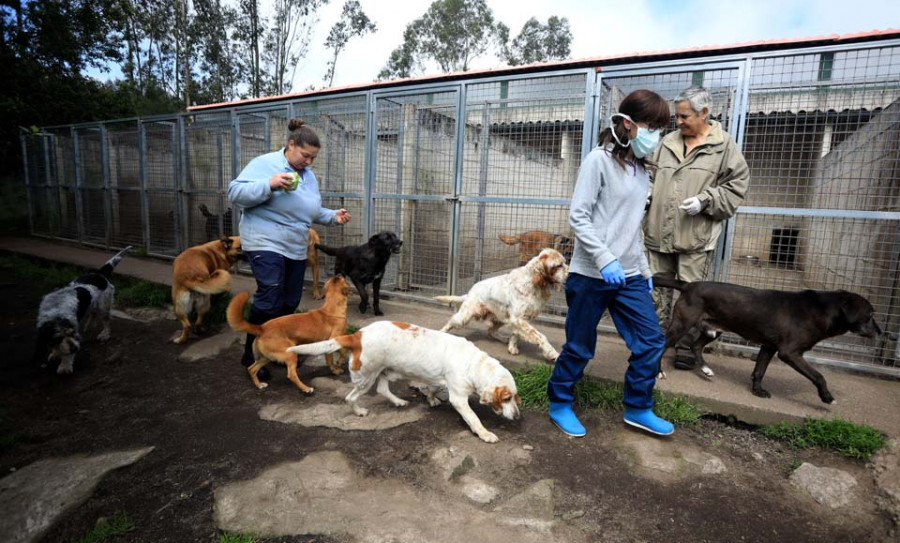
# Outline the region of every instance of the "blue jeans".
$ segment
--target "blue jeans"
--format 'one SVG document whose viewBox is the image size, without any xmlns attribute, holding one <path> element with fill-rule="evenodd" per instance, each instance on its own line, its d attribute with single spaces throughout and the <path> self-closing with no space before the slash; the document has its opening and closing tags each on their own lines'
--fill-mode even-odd
<svg viewBox="0 0 900 543">
<path fill-rule="evenodd" d="M 296 310 L 301 298 L 306 265 L 307 260 L 293 260 L 271 251 L 245 251 L 249 263 L 254 277 L 257 283 L 257 290 L 254 296 L 250 311 L 267 316 L 268 319 L 291 314 Z"/>
<path fill-rule="evenodd" d="M 632 353 L 629 359 L 629 366 L 626 372 L 624 390 L 624 404 L 629 407 L 642 409 L 653 407 L 652 393 L 658 370 L 658 363 L 665 344 L 665 338 L 660 328 L 646 279 L 639 275 L 627 278 L 625 285 L 617 287 L 604 281 L 570 272 L 565 288 L 568 310 L 566 322 L 566 342 L 556 363 L 546 391 L 551 402 L 574 402 L 574 388 L 576 383 L 582 379 L 586 365 L 594 356 L 597 339 L 597 326 L 604 312 L 608 308 L 617 330 Z"/>
</svg>

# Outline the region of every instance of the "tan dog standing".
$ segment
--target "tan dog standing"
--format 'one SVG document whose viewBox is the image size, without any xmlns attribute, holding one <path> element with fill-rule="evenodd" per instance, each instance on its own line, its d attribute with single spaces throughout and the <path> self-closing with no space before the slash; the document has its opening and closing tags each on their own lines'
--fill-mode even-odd
<svg viewBox="0 0 900 543">
<path fill-rule="evenodd" d="M 234 297 L 228 307 L 227 314 L 228 323 L 234 331 L 256 335 L 256 339 L 253 344 L 255 363 L 247 368 L 253 383 L 258 389 L 263 389 L 268 385 L 258 379 L 258 371 L 273 360 L 286 365 L 289 379 L 304 393 L 310 394 L 315 390 L 302 382 L 297 375 L 298 355 L 287 351 L 288 347 L 326 340 L 346 334 L 347 328 L 347 298 L 351 291 L 343 276 L 337 275 L 328 280 L 324 285 L 325 301 L 321 307 L 304 313 L 289 315 L 270 320 L 261 325 L 254 325 L 246 321 L 243 316 L 244 307 L 249 297 L 249 292 L 242 292 Z M 343 373 L 339 362 L 335 362 L 331 353 L 325 356 L 329 367 L 334 374 Z"/>
<path fill-rule="evenodd" d="M 511 236 L 500 234 L 498 237 L 505 245 L 519 245 L 519 266 L 523 266 L 527 264 L 529 260 L 538 255 L 542 249 L 549 248 L 553 249 L 561 253 L 565 258 L 568 263 L 571 259 L 574 246 L 574 240 L 569 237 L 540 230 L 534 230 Z"/>
<path fill-rule="evenodd" d="M 174 313 L 182 325 L 182 333 L 173 343 L 180 344 L 186 340 L 192 327 L 188 317 L 192 310 L 197 312 L 197 318 L 194 324 L 195 329 L 202 327 L 204 316 L 209 312 L 211 305 L 210 296 L 227 291 L 232 277 L 228 271 L 239 259 L 245 259 L 238 236 L 226 237 L 187 249 L 177 256 L 173 264 L 173 277 L 172 296 Z"/>
</svg>

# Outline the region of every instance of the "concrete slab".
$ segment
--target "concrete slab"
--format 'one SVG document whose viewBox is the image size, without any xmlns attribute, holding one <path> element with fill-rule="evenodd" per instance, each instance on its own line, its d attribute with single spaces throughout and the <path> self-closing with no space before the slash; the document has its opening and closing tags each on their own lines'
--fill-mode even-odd
<svg viewBox="0 0 900 543">
<path fill-rule="evenodd" d="M 153 446 L 140 449 L 89 456 L 76 456 L 58 459 L 45 459 L 29 465 L 7 476 L 0 480 L 0 529 L 4 541 L 22 543 L 40 540 L 41 535 L 60 517 L 86 500 L 104 475 L 108 472 L 134 463 L 153 450 Z"/>
</svg>

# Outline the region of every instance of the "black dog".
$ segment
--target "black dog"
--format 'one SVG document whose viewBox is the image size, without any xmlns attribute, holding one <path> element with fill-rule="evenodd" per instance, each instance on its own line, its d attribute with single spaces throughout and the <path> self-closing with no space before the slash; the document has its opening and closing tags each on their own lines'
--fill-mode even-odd
<svg viewBox="0 0 900 543">
<path fill-rule="evenodd" d="M 827 387 L 825 378 L 805 361 L 802 355 L 823 339 L 840 335 L 849 331 L 868 338 L 875 338 L 881 331 L 874 319 L 874 307 L 863 297 L 843 290 L 833 291 L 806 290 L 797 292 L 762 290 L 724 283 L 700 281 L 691 283 L 659 276 L 653 276 L 654 287 L 673 288 L 682 292 L 674 306 L 671 321 L 666 334 L 666 349 L 676 344 L 692 327 L 699 325 L 703 332 L 692 346 L 692 352 L 706 374 L 711 375 L 702 356 L 703 347 L 718 337 L 717 329 L 727 330 L 761 346 L 752 375 L 752 394 L 767 399 L 771 394 L 760 386 L 771 358 L 777 353 L 779 358 L 816 385 L 820 399 L 826 403 L 834 403 L 834 399 Z"/>
<path fill-rule="evenodd" d="M 205 204 L 200 204 L 197 206 L 206 220 L 205 227 L 206 240 L 210 241 L 218 239 L 224 236 L 228 237 L 233 235 L 232 211 L 231 207 L 227 208 L 222 219 L 222 224 L 220 225 L 220 215 L 211 213 Z M 220 235 L 220 227 L 223 231 Z"/>
<path fill-rule="evenodd" d="M 335 274 L 341 274 L 351 279 L 361 298 L 359 309 L 361 313 L 365 313 L 368 307 L 368 297 L 366 289 L 366 284 L 373 283 L 373 304 L 374 314 L 378 316 L 384 315 L 379 306 L 381 283 L 390 255 L 399 253 L 403 243 L 394 232 L 384 231 L 371 237 L 367 243 L 359 246 L 348 246 L 341 248 L 333 248 L 320 244 L 314 245 L 317 249 L 328 255 L 336 257 Z"/>
</svg>

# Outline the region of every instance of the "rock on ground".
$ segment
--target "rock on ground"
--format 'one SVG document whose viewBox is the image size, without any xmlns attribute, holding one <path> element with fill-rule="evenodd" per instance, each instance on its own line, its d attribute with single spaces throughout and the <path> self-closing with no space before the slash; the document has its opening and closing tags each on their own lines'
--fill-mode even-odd
<svg viewBox="0 0 900 543">
<path fill-rule="evenodd" d="M 107 472 L 133 463 L 152 451 L 153 446 L 135 450 L 109 453 L 93 456 L 76 456 L 58 459 L 41 460 L 16 471 L 0 480 L 0 534 L 5 534 L 2 540 L 12 543 L 38 541 L 42 533 L 65 513 L 76 507 L 89 497 L 100 480 Z"/>
<path fill-rule="evenodd" d="M 804 491 L 819 503 L 833 509 L 848 505 L 853 499 L 853 490 L 857 483 L 856 479 L 847 472 L 835 468 L 819 467 L 809 463 L 804 463 L 790 475 L 791 484 Z"/>
</svg>

